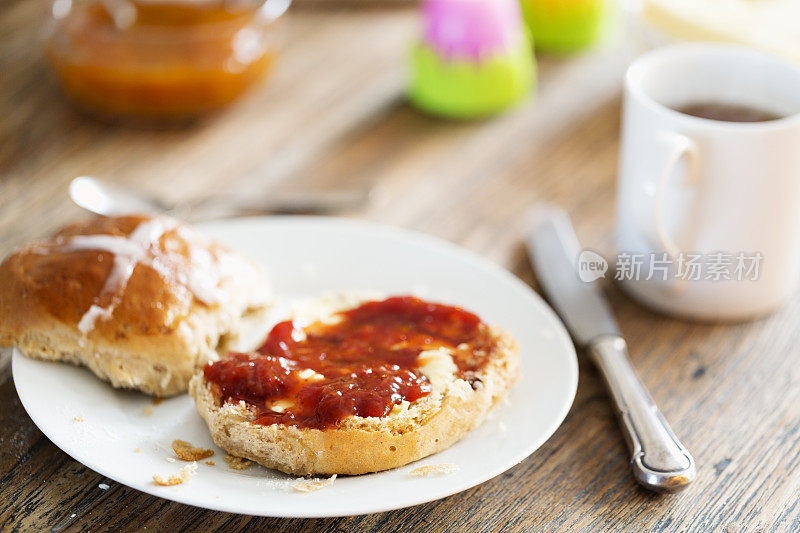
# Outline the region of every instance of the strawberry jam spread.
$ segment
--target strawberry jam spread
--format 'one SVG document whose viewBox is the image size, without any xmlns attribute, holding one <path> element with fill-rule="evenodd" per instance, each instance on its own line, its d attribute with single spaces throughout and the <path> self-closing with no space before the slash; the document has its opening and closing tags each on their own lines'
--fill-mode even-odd
<svg viewBox="0 0 800 533">
<path fill-rule="evenodd" d="M 292 321 L 277 323 L 261 346 L 254 353 L 231 353 L 219 361 L 207 364 L 204 370 L 205 378 L 225 401 L 243 401 L 256 409 L 255 424 L 282 424 L 322 429 L 334 427 L 347 416 L 385 417 L 402 401 L 412 402 L 430 394 L 431 384 L 421 371 L 418 356 L 423 350 L 450 349 L 459 376 L 477 388 L 480 384 L 474 373 L 485 364 L 494 348 L 494 341 L 488 327 L 475 315 L 459 308 L 429 302 L 413 297 L 403 296 L 369 302 L 334 315 L 334 320 L 316 323 L 299 330 Z"/>
</svg>

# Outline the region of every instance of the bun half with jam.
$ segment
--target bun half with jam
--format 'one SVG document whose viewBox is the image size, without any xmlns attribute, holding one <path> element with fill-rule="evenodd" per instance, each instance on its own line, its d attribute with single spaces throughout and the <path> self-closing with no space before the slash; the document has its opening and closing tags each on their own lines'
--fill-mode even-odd
<svg viewBox="0 0 800 533">
<path fill-rule="evenodd" d="M 405 296 L 372 301 L 346 296 L 323 298 L 296 311 L 291 320 L 276 324 L 261 347 L 254 352 L 229 354 L 209 364 L 191 380 L 189 390 L 216 443 L 227 452 L 291 474 L 360 474 L 396 468 L 447 448 L 481 423 L 491 408 L 505 396 L 518 375 L 518 347 L 510 334 L 482 322 L 477 316 L 462 309 Z"/>
<path fill-rule="evenodd" d="M 0 346 L 16 346 L 23 354 L 38 359 L 69 362 L 85 366 L 115 387 L 135 389 L 161 397 L 184 392 L 194 372 L 238 343 L 246 343 L 246 337 L 263 323 L 270 299 L 266 282 L 260 270 L 245 258 L 209 240 L 190 227 L 168 217 L 124 216 L 120 217 L 99 217 L 65 227 L 52 237 L 20 248 L 0 264 Z"/>
</svg>

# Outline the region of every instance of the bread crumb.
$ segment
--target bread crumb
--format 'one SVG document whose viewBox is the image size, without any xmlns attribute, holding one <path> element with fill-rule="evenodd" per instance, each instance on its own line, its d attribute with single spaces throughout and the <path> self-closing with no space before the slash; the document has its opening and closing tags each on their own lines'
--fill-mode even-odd
<svg viewBox="0 0 800 533">
<path fill-rule="evenodd" d="M 153 410 L 151 406 L 147 406 L 143 409 L 142 414 L 147 417 L 148 417 L 152 415 L 153 414 Z"/>
<path fill-rule="evenodd" d="M 158 485 L 165 486 L 171 486 L 180 484 L 187 481 L 196 474 L 197 466 L 197 462 L 193 462 L 185 466 L 176 473 L 168 477 L 165 477 L 158 474 L 154 474 L 153 477 L 154 482 Z"/>
<path fill-rule="evenodd" d="M 175 463 L 177 462 L 175 458 L 171 457 L 166 457 L 165 459 L 166 461 L 171 463 Z"/>
<path fill-rule="evenodd" d="M 137 447 L 138 448 L 134 448 L 133 451 L 135 453 L 137 453 L 141 452 L 141 449 Z"/>
<path fill-rule="evenodd" d="M 331 485 L 333 484 L 337 476 L 335 473 L 330 478 L 324 479 L 314 479 L 316 478 L 307 479 L 301 478 L 295 481 L 292 486 L 296 491 L 306 493 L 316 491 Z"/>
<path fill-rule="evenodd" d="M 229 454 L 224 455 L 224 459 L 227 464 L 229 468 L 237 470 L 243 470 L 248 468 L 252 466 L 253 462 L 247 459 Z"/>
<path fill-rule="evenodd" d="M 180 440 L 174 440 L 172 443 L 172 448 L 177 457 L 185 461 L 198 461 L 213 456 L 214 450 L 194 446 L 194 445 L 186 441 Z"/>
<path fill-rule="evenodd" d="M 212 460 L 207 460 L 209 461 L 205 461 L 205 464 L 209 466 L 215 466 L 215 462 Z"/>
<path fill-rule="evenodd" d="M 164 398 L 158 397 L 154 397 L 152 401 L 152 404 L 156 406 L 163 402 Z"/>
<path fill-rule="evenodd" d="M 82 422 L 85 420 L 82 417 L 78 416 L 74 416 L 73 419 L 76 422 Z"/>
<path fill-rule="evenodd" d="M 108 484 L 102 483 L 98 485 L 98 488 L 102 490 L 107 490 L 111 487 Z"/>
<path fill-rule="evenodd" d="M 409 471 L 409 475 L 416 477 L 427 477 L 430 475 L 447 475 L 455 472 L 459 470 L 459 466 L 452 463 L 441 463 L 439 464 L 434 464 L 418 467 Z"/>
</svg>

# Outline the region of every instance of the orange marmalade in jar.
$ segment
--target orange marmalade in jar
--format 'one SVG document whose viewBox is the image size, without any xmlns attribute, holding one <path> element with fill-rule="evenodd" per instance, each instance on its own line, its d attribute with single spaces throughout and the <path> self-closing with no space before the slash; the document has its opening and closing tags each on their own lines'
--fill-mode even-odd
<svg viewBox="0 0 800 533">
<path fill-rule="evenodd" d="M 47 56 L 65 91 L 80 107 L 109 118 L 153 119 L 170 121 L 188 119 L 224 106 L 265 75 L 272 64 L 278 47 L 276 20 L 288 7 L 290 0 L 55 0 L 52 4 L 53 17 L 46 44 Z"/>
</svg>

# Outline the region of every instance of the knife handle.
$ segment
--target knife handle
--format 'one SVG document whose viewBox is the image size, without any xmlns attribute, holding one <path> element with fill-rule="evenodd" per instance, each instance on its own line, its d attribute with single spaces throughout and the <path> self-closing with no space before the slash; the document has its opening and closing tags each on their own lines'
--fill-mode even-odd
<svg viewBox="0 0 800 533">
<path fill-rule="evenodd" d="M 603 375 L 614 399 L 623 431 L 632 453 L 631 466 L 634 476 L 639 483 L 648 489 L 660 492 L 676 492 L 684 489 L 695 479 L 696 471 L 694 459 L 675 435 L 653 400 L 635 373 L 629 361 L 626 342 L 620 336 L 604 335 L 589 343 L 588 352 Z"/>
</svg>

